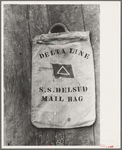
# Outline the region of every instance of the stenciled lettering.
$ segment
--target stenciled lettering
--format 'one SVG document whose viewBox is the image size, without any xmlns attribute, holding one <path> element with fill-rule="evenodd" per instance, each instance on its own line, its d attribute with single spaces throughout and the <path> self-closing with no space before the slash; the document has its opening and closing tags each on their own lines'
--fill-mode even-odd
<svg viewBox="0 0 122 150">
<path fill-rule="evenodd" d="M 69 96 L 68 98 L 68 102 L 75 102 L 82 101 L 83 100 L 83 96 L 75 97 L 73 97 Z"/>
<path fill-rule="evenodd" d="M 83 101 L 83 96 L 77 96 L 79 97 L 74 96 L 76 97 L 70 96 L 69 96 L 65 99 L 61 96 L 42 96 L 41 99 L 41 101 L 45 102 L 49 101 L 50 102 L 54 101 L 52 102 L 56 101 L 57 103 L 57 101 L 62 102 L 66 101 L 69 102 L 79 102 Z"/>
<path fill-rule="evenodd" d="M 42 96 L 41 99 L 41 101 L 51 101 L 49 102 L 53 101 L 57 101 L 62 102 L 64 101 L 64 98 L 61 96 Z"/>
<path fill-rule="evenodd" d="M 73 54 L 80 56 L 82 56 L 84 58 L 89 59 L 90 55 L 91 54 L 89 54 L 77 49 L 69 48 L 69 50 L 62 49 L 58 49 L 52 50 L 48 52 L 46 52 L 39 54 L 40 58 L 41 59 L 56 55 L 59 55 L 67 53 L 68 55 L 68 53 L 72 55 L 75 55 Z"/>
</svg>

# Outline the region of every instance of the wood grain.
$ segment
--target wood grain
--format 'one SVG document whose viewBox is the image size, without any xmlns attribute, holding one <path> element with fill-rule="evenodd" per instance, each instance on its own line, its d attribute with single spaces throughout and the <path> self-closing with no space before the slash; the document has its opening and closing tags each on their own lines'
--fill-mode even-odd
<svg viewBox="0 0 122 150">
<path fill-rule="evenodd" d="M 68 145 L 80 145 L 87 146 L 94 145 L 94 140 L 93 131 L 93 127 L 91 126 L 87 127 L 84 127 L 72 129 L 69 129 L 65 131 L 65 144 Z"/>
<path fill-rule="evenodd" d="M 30 30 L 30 34 L 31 38 L 35 37 L 37 35 L 44 34 L 48 33 L 49 27 L 49 23 L 48 18 L 47 9 L 45 5 L 31 5 L 29 6 L 28 7 L 28 18 Z M 55 145 L 55 129 L 41 129 L 41 128 L 36 131 L 36 145 Z"/>
<path fill-rule="evenodd" d="M 5 112 L 5 120 L 6 124 L 5 131 L 5 135 L 7 139 L 7 145 L 25 145 L 29 138 L 32 133 L 30 131 L 30 103 L 31 95 L 30 91 L 31 85 L 30 87 L 31 75 L 31 53 L 30 55 L 31 49 L 30 44 L 28 39 L 29 39 L 28 23 L 25 17 L 26 11 L 27 6 L 23 5 L 5 5 L 4 10 L 4 86 L 5 90 L 4 94 Z"/>
<path fill-rule="evenodd" d="M 69 31 L 83 31 L 84 27 L 83 26 L 83 21 L 81 11 L 81 6 L 79 5 L 47 5 L 48 14 L 49 18 L 48 16 L 49 20 L 48 18 L 50 24 L 50 28 L 53 24 L 60 22 L 58 23 L 62 23 L 66 25 Z"/>
<path fill-rule="evenodd" d="M 95 145 L 99 145 L 100 143 L 100 32 L 99 34 L 100 30 L 99 22 L 100 10 L 100 6 L 98 5 L 82 5 L 84 20 L 85 30 L 89 30 L 91 33 L 90 35 L 91 39 L 91 43 L 93 51 L 94 59 L 95 73 L 95 77 L 96 83 L 95 81 L 96 86 L 95 84 L 96 90 L 95 88 L 96 94 L 96 108 L 97 114 L 96 121 L 94 125 L 94 131 Z"/>
<path fill-rule="evenodd" d="M 43 34 L 47 34 L 49 29 L 49 25 L 48 14 L 46 5 L 29 5 L 28 8 L 28 18 L 30 30 L 30 33 L 31 37 L 35 37 L 37 35 Z"/>
</svg>

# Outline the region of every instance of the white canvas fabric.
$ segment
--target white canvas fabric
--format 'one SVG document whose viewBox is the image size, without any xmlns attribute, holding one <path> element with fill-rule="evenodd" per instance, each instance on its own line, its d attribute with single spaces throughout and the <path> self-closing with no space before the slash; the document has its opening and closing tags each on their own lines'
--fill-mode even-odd
<svg viewBox="0 0 122 150">
<path fill-rule="evenodd" d="M 89 37 L 89 32 L 83 32 L 77 31 L 79 32 L 66 32 L 56 33 L 44 34 L 37 36 L 33 39 L 32 58 L 32 89 L 31 112 L 31 120 L 34 125 L 38 128 L 73 128 L 78 127 L 89 126 L 93 124 L 95 120 L 96 116 L 95 109 L 95 83 L 94 70 L 93 55 Z"/>
</svg>

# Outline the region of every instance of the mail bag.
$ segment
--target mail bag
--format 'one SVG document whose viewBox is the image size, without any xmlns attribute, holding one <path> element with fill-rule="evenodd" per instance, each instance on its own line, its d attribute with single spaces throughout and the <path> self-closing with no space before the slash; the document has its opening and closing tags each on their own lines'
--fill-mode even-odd
<svg viewBox="0 0 122 150">
<path fill-rule="evenodd" d="M 89 126 L 93 124 L 95 120 L 96 116 L 95 109 L 95 82 L 94 69 L 93 54 L 90 42 L 89 31 L 85 32 L 76 31 L 69 32 L 65 25 L 58 23 L 53 26 L 50 30 L 48 34 L 44 34 L 36 36 L 33 40 L 32 55 L 32 80 L 31 91 L 32 95 L 31 104 L 31 120 L 33 124 L 38 128 L 73 128 L 78 127 Z M 61 32 L 53 33 L 57 27 L 61 27 L 65 32 Z"/>
</svg>

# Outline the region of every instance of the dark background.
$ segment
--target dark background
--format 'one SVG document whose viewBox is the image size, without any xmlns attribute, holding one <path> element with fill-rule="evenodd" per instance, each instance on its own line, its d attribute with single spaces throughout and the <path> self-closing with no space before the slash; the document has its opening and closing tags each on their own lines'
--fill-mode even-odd
<svg viewBox="0 0 122 150">
<path fill-rule="evenodd" d="M 10 145 L 49 145 L 99 145 L 100 143 L 100 108 L 100 93 L 99 88 L 100 64 L 99 66 L 100 58 L 100 50 L 99 45 L 100 41 L 99 32 L 99 27 L 100 9 L 99 5 L 9 5 L 5 4 L 4 7 L 4 136 L 4 142 L 5 146 Z M 66 25 L 69 31 L 89 31 L 92 33 L 90 35 L 94 58 L 95 71 L 96 97 L 96 106 L 97 118 L 95 123 L 91 126 L 72 129 L 39 129 L 32 125 L 31 120 L 31 87 L 32 49 L 32 38 L 37 35 L 43 34 L 48 32 L 52 25 L 59 22 Z"/>
</svg>

